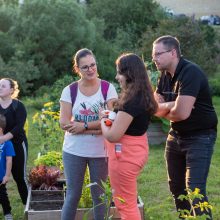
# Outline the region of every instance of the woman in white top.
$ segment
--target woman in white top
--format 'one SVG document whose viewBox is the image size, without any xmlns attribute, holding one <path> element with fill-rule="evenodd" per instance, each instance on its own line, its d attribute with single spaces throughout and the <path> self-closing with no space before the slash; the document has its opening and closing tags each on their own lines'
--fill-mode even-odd
<svg viewBox="0 0 220 220">
<path fill-rule="evenodd" d="M 90 174 L 90 181 L 100 184 L 107 179 L 108 171 L 108 167 L 106 157 L 106 151 L 104 145 L 104 139 L 101 134 L 101 130 L 99 116 L 99 109 L 107 104 L 108 109 L 112 108 L 114 100 L 118 98 L 116 91 L 113 85 L 98 78 L 96 62 L 95 57 L 91 51 L 85 48 L 78 51 L 75 55 L 73 62 L 74 71 L 79 74 L 80 80 L 64 88 L 60 100 L 60 123 L 61 127 L 65 132 L 63 147 L 63 155 L 64 171 L 67 183 L 67 190 L 66 197 L 62 211 L 61 220 L 71 220 L 75 218 L 77 206 L 81 196 L 84 178 L 87 165 L 88 165 Z M 94 220 L 104 220 L 105 205 L 97 205 L 101 203 L 99 196 L 103 193 L 99 186 L 92 186 L 91 191 L 94 209 Z"/>
</svg>

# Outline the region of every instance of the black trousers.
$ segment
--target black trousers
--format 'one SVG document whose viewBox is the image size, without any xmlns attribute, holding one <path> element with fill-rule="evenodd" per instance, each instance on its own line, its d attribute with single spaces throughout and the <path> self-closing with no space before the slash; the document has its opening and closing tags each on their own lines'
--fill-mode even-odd
<svg viewBox="0 0 220 220">
<path fill-rule="evenodd" d="M 12 213 L 11 212 L 11 208 L 10 203 L 7 192 L 6 186 L 5 184 L 1 184 L 2 182 L 1 180 L 0 182 L 0 204 L 1 204 L 3 209 L 3 213 L 4 215 Z"/>
<path fill-rule="evenodd" d="M 188 201 L 184 200 L 182 201 L 178 198 L 181 194 L 186 195 L 185 189 L 189 188 L 194 191 L 196 187 L 200 189 L 200 193 L 204 196 L 201 200 L 197 199 L 194 200 L 194 204 L 199 204 L 199 202 L 209 202 L 206 193 L 206 184 L 214 146 L 216 138 L 216 133 L 214 130 L 208 134 L 195 135 L 186 137 L 182 137 L 175 134 L 171 131 L 168 136 L 166 145 L 165 154 L 166 161 L 168 174 L 168 178 L 170 190 L 174 198 L 177 210 L 182 209 L 190 210 L 191 207 Z M 204 209 L 196 208 L 196 213 L 198 217 L 204 214 L 208 215 L 212 219 L 211 209 L 206 210 Z"/>
<path fill-rule="evenodd" d="M 28 153 L 28 147 L 27 142 L 26 140 L 21 143 L 13 143 L 16 156 L 14 158 L 13 156 L 12 167 L 12 175 L 17 185 L 18 191 L 19 193 L 23 204 L 25 205 L 27 200 L 28 194 L 28 184 L 26 172 L 27 157 Z"/>
</svg>

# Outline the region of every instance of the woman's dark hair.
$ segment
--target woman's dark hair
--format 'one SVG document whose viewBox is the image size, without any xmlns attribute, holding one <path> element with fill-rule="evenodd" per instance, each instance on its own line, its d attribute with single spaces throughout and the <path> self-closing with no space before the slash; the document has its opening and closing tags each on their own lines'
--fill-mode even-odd
<svg viewBox="0 0 220 220">
<path fill-rule="evenodd" d="M 153 92 L 146 69 L 145 65 L 141 58 L 135 54 L 131 53 L 127 53 L 129 54 L 122 54 L 116 61 L 116 63 L 118 74 L 125 76 L 126 80 L 126 88 L 125 88 L 121 91 L 119 100 L 117 104 L 119 108 L 123 108 L 124 104 L 126 103 L 137 96 L 141 96 L 141 101 L 144 105 L 146 107 L 146 111 L 153 115 L 156 112 L 157 108 L 157 104 L 154 98 Z"/>
<path fill-rule="evenodd" d="M 73 59 L 73 63 L 72 61 L 73 65 L 73 70 L 72 68 L 73 72 L 79 73 L 78 72 L 77 66 L 78 68 L 79 66 L 79 62 L 81 58 L 86 56 L 89 55 L 93 56 L 95 59 L 95 57 L 92 51 L 86 48 L 85 48 L 78 50 L 74 56 Z"/>
<path fill-rule="evenodd" d="M 13 92 L 11 96 L 13 98 L 17 98 L 20 91 L 18 87 L 18 85 L 17 81 L 14 80 L 10 78 L 3 78 L 0 80 L 5 80 L 9 81 L 10 87 L 11 88 L 13 89 Z"/>
<path fill-rule="evenodd" d="M 0 128 L 2 128 L 3 132 L 5 130 L 6 126 L 6 117 L 4 115 L 0 114 Z"/>
</svg>

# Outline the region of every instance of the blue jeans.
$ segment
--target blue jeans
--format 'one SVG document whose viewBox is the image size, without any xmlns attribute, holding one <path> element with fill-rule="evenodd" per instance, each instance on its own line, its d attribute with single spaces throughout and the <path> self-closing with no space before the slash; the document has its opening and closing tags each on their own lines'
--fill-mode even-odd
<svg viewBox="0 0 220 220">
<path fill-rule="evenodd" d="M 84 180 L 85 172 L 88 164 L 90 175 L 90 183 L 97 182 L 101 187 L 101 180 L 106 182 L 108 174 L 108 166 L 106 158 L 90 158 L 82 157 L 63 152 L 64 171 L 66 179 L 67 187 L 66 196 L 62 210 L 61 219 L 64 220 L 74 220 L 75 218 L 77 208 L 82 192 L 82 188 Z M 99 205 L 102 201 L 99 196 L 104 193 L 99 186 L 91 186 L 91 193 L 93 201 L 94 213 L 94 220 L 103 220 L 105 212 L 105 205 Z"/>
<path fill-rule="evenodd" d="M 167 166 L 169 187 L 174 199 L 177 210 L 181 209 L 181 210 L 185 209 L 190 210 L 190 204 L 185 200 L 182 201 L 177 198 L 182 194 L 185 195 L 186 193 L 185 189 L 189 188 L 194 191 L 195 188 L 199 188 L 201 193 L 204 197 L 201 202 L 208 201 L 206 193 L 206 184 L 214 146 L 217 135 L 215 129 L 206 134 L 197 135 L 189 136 L 180 136 L 171 130 L 168 136 L 166 146 L 165 153 L 165 157 Z M 196 215 L 201 215 L 205 213 L 211 217 L 211 209 L 207 213 L 205 210 L 202 212 L 199 207 L 196 211 Z M 195 203 L 198 203 L 198 200 L 195 200 Z"/>
</svg>

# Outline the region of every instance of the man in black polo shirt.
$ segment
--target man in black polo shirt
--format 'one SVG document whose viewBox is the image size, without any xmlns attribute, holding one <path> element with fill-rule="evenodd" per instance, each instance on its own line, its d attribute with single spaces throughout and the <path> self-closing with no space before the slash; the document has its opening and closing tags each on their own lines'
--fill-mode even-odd
<svg viewBox="0 0 220 220">
<path fill-rule="evenodd" d="M 152 59 L 161 73 L 155 93 L 155 98 L 159 105 L 157 116 L 166 118 L 170 120 L 171 128 L 168 135 L 165 151 L 165 155 L 167 166 L 169 186 L 172 194 L 174 198 L 177 209 L 185 210 L 184 209 L 190 210 L 190 206 L 187 200 L 179 201 L 178 196 L 186 193 L 185 189 L 189 188 L 194 191 L 195 188 L 199 188 L 201 193 L 204 197 L 201 202 L 208 201 L 206 194 L 206 183 L 212 155 L 217 133 L 217 116 L 212 103 L 208 82 L 205 75 L 199 66 L 183 58 L 181 54 L 179 41 L 175 37 L 169 36 L 163 36 L 155 40 L 153 44 Z M 211 209 L 207 212 L 199 208 L 195 210 L 197 215 L 208 214 L 211 218 Z M 195 201 L 197 204 L 199 201 Z"/>
</svg>

